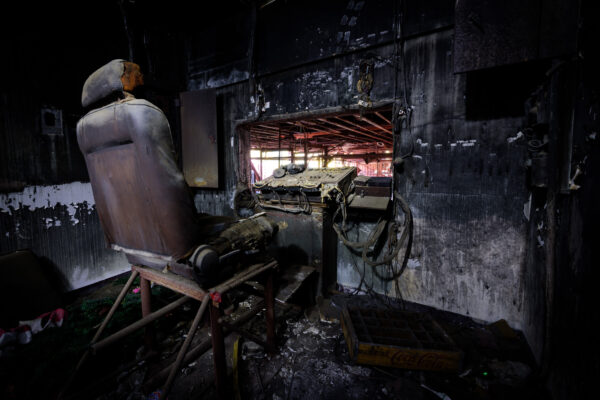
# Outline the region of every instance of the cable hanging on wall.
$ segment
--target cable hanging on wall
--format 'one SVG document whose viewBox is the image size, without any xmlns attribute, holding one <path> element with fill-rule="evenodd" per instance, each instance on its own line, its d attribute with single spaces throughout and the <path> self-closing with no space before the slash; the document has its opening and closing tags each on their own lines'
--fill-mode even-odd
<svg viewBox="0 0 600 400">
<path fill-rule="evenodd" d="M 369 294 L 375 293 L 372 286 L 365 281 L 366 267 L 370 266 L 374 275 L 384 283 L 394 282 L 396 294 L 402 300 L 398 279 L 402 274 L 407 266 L 411 251 L 413 239 L 413 218 L 411 209 L 406 201 L 395 188 L 395 179 L 392 179 L 393 209 L 391 219 L 381 218 L 370 233 L 365 241 L 351 241 L 347 235 L 347 208 L 346 197 L 340 193 L 337 199 L 338 207 L 333 216 L 333 227 L 340 240 L 350 249 L 359 253 L 363 262 L 363 269 L 362 274 L 356 264 L 353 251 L 351 256 L 356 270 L 360 277 L 360 282 L 357 292 L 364 286 Z M 406 153 L 394 158 L 393 166 L 397 167 L 401 165 L 404 159 L 412 156 L 414 152 L 414 143 L 411 125 L 411 117 L 412 109 L 408 102 L 408 79 L 402 33 L 402 12 L 403 4 L 401 0 L 394 2 L 394 103 L 392 115 L 393 145 L 394 153 L 401 150 L 396 150 L 396 140 L 398 140 L 404 125 L 408 130 L 411 146 L 410 150 Z M 380 260 L 374 249 L 387 232 L 387 244 L 388 252 Z M 403 104 L 398 103 L 398 71 L 400 58 L 402 63 L 403 95 Z M 401 226 L 398 221 L 398 208 L 401 208 L 405 216 L 404 222 Z M 401 264 L 396 263 L 398 255 L 403 247 L 405 248 Z M 337 222 L 341 214 L 341 223 Z M 381 270 L 386 269 L 387 273 Z"/>
</svg>

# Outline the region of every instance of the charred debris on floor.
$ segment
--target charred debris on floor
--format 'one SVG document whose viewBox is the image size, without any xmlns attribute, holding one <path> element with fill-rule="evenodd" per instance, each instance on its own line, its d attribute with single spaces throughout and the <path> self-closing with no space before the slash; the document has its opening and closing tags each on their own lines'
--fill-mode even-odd
<svg viewBox="0 0 600 400">
<path fill-rule="evenodd" d="M 288 303 L 276 302 L 277 354 L 269 355 L 262 346 L 248 339 L 253 336 L 264 341 L 264 310 L 253 316 L 252 310 L 263 307 L 260 297 L 233 290 L 227 300 L 230 305 L 226 308 L 225 341 L 230 382 L 237 382 L 233 391 L 243 398 L 269 399 L 332 398 L 364 399 L 369 398 L 455 399 L 544 398 L 544 393 L 539 384 L 535 364 L 522 334 L 512 329 L 502 320 L 486 325 L 466 317 L 411 303 L 405 303 L 383 296 L 338 294 L 314 306 L 293 302 L 302 298 L 305 288 L 301 287 L 289 299 Z M 77 298 L 66 307 L 68 316 L 63 327 L 41 332 L 31 344 L 3 349 L 0 371 L 3 399 L 34 398 L 43 395 L 56 396 L 66 377 L 110 306 L 115 295 L 125 283 L 122 277 Z M 339 319 L 340 311 L 358 308 L 374 313 L 414 313 L 436 321 L 462 355 L 460 366 L 451 372 L 425 371 L 359 364 L 349 352 Z M 144 348 L 142 331 L 103 351 L 83 371 L 68 399 L 145 399 L 157 392 L 166 377 L 166 368 L 172 361 L 185 337 L 195 307 L 185 304 L 156 322 L 157 344 L 152 350 Z M 192 344 L 193 354 L 184 361 L 169 398 L 215 398 L 208 320 L 202 322 Z M 129 292 L 108 328 L 109 334 L 139 318 L 140 295 L 135 288 Z M 157 305 L 171 303 L 176 296 L 174 292 L 157 285 L 151 289 Z"/>
</svg>

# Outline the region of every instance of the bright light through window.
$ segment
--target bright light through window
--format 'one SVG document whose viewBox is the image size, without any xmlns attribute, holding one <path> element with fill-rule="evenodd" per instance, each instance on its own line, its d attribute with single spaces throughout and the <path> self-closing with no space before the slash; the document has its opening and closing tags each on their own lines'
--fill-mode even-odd
<svg viewBox="0 0 600 400">
<path fill-rule="evenodd" d="M 245 124 L 243 128 L 249 133 L 251 148 L 250 155 L 252 167 L 252 182 L 271 176 L 276 168 L 284 166 L 293 161 L 298 164 L 305 164 L 305 151 L 308 168 L 322 168 L 327 161 L 327 168 L 337 168 L 347 166 L 357 167 L 358 175 L 388 177 L 392 176 L 393 141 L 392 126 L 392 107 L 380 107 L 382 108 L 355 112 L 345 112 L 314 117 L 274 121 L 265 121 Z"/>
</svg>

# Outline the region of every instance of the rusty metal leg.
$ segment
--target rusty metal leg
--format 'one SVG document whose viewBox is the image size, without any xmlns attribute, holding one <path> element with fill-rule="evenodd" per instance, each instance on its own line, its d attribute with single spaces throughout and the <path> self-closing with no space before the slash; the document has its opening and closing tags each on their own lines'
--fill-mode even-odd
<svg viewBox="0 0 600 400">
<path fill-rule="evenodd" d="M 90 343 L 91 346 L 96 343 L 116 311 L 118 307 L 122 302 L 128 291 L 135 279 L 139 275 L 138 271 L 133 270 L 128 280 L 122 289 L 102 323 L 98 330 L 96 332 Z M 86 361 L 90 354 L 90 349 L 89 347 L 79 361 L 77 365 L 63 387 L 57 398 L 59 399 L 63 398 L 73 382 L 76 375 Z"/>
<path fill-rule="evenodd" d="M 225 356 L 225 349 L 224 338 L 221 324 L 220 324 L 219 319 L 221 315 L 221 310 L 213 305 L 211 305 L 210 308 L 211 332 L 213 351 L 213 359 L 215 374 L 215 382 L 218 398 L 222 400 L 228 399 L 227 368 Z"/>
<path fill-rule="evenodd" d="M 142 317 L 146 317 L 152 313 L 151 306 L 151 292 L 150 281 L 142 277 L 140 278 L 141 298 Z M 155 339 L 153 326 L 149 325 L 145 328 L 144 340 L 146 351 L 155 347 Z"/>
<path fill-rule="evenodd" d="M 265 287 L 266 320 L 267 340 L 268 349 L 267 350 L 270 354 L 274 354 L 276 350 L 275 335 L 274 301 L 274 274 L 272 269 L 268 271 Z"/>
<path fill-rule="evenodd" d="M 176 359 L 171 368 L 171 371 L 164 386 L 160 399 L 166 399 L 176 375 L 184 359 L 188 349 L 192 341 L 210 299 L 210 296 L 206 295 L 203 300 L 195 317 L 189 330 L 186 338 L 178 354 Z"/>
</svg>

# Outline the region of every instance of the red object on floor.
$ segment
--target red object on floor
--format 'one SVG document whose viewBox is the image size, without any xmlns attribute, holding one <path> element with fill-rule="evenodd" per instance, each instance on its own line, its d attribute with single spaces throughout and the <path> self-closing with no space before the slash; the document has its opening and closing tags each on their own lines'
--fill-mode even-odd
<svg viewBox="0 0 600 400">
<path fill-rule="evenodd" d="M 18 326 L 7 331 L 0 328 L 0 347 L 17 341 L 20 344 L 26 344 L 31 342 L 33 334 L 40 332 L 49 327 L 61 327 L 64 321 L 67 312 L 61 308 L 45 313 L 32 320 L 26 321 L 20 321 Z"/>
</svg>

